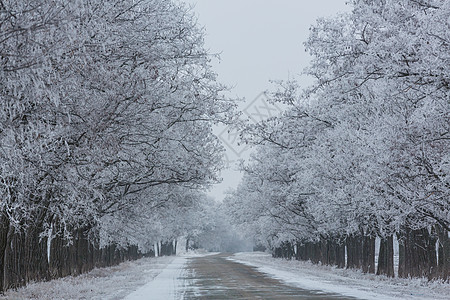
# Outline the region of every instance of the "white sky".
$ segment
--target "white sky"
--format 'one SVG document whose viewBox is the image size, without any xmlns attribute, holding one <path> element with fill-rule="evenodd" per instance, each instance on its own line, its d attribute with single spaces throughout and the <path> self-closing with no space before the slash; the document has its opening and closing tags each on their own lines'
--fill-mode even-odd
<svg viewBox="0 0 450 300">
<path fill-rule="evenodd" d="M 331 16 L 350 9 L 345 0 L 184 0 L 184 2 L 196 5 L 193 10 L 198 17 L 199 24 L 207 29 L 205 43 L 211 53 L 221 53 L 221 62 L 213 62 L 213 67 L 221 82 L 233 88 L 231 92 L 231 97 L 245 98 L 245 103 L 241 105 L 242 109 L 259 107 L 262 97 L 255 100 L 261 93 L 274 87 L 268 81 L 273 80 L 299 78 L 299 74 L 307 66 L 310 59 L 303 46 L 308 36 L 310 27 L 319 16 Z M 223 183 L 217 185 L 211 190 L 210 195 L 218 200 L 222 200 L 227 189 L 236 187 L 242 177 L 234 163 L 230 163 L 230 168 L 222 172 Z M 216 133 L 227 143 L 227 159 L 232 162 L 242 158 L 247 158 L 249 150 L 245 151 L 237 146 L 232 136 L 228 136 L 224 128 L 218 128 Z M 305 86 L 308 82 L 309 78 L 301 78 Z"/>
</svg>

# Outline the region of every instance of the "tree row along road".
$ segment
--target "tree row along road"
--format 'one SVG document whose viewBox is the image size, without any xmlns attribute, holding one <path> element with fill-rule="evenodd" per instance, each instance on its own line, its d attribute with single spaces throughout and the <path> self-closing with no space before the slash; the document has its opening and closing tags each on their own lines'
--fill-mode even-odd
<svg viewBox="0 0 450 300">
<path fill-rule="evenodd" d="M 220 254 L 211 256 L 190 258 L 187 263 L 187 269 L 184 280 L 187 287 L 184 293 L 184 299 L 357 299 L 336 294 L 329 294 L 318 291 L 307 290 L 289 286 L 284 284 L 278 280 L 271 278 L 260 272 L 258 272 L 256 268 L 232 261 L 227 260 L 228 255 L 224 254 Z"/>
</svg>

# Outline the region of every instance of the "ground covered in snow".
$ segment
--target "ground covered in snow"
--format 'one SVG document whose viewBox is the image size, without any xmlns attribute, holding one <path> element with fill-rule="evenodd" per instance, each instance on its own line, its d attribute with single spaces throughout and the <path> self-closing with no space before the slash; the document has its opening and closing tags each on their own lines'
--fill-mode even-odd
<svg viewBox="0 0 450 300">
<path fill-rule="evenodd" d="M 321 290 L 327 292 L 332 292 L 355 297 L 362 299 L 434 299 L 450 299 L 450 284 L 439 282 L 430 282 L 426 279 L 412 279 L 388 278 L 384 276 L 378 276 L 371 274 L 364 274 L 360 271 L 341 269 L 329 266 L 323 266 L 315 265 L 309 262 L 305 262 L 272 258 L 270 254 L 259 252 L 251 253 L 238 253 L 233 256 L 232 260 L 256 267 L 261 272 L 265 273 L 290 285 L 294 285 L 301 288 L 315 290 Z"/>
<path fill-rule="evenodd" d="M 126 262 L 112 268 L 99 268 L 81 276 L 64 278 L 47 282 L 35 283 L 29 285 L 16 291 L 9 291 L 4 295 L 0 299 L 53 299 L 123 299 L 130 300 L 147 299 L 151 295 L 151 299 L 182 299 L 187 287 L 186 263 L 189 257 L 209 255 L 205 253 L 190 253 L 175 257 L 144 258 L 137 261 Z M 363 274 L 357 271 L 314 265 L 308 262 L 292 261 L 272 258 L 270 254 L 259 252 L 251 253 L 238 253 L 228 259 L 256 267 L 259 271 L 290 285 L 309 290 L 320 290 L 330 293 L 337 293 L 362 299 L 440 299 L 449 299 L 450 291 L 450 283 L 429 282 L 425 279 L 392 279 L 371 274 Z"/>
<path fill-rule="evenodd" d="M 124 298 L 153 280 L 158 275 L 170 264 L 174 261 L 175 257 L 159 257 L 155 258 L 145 258 L 135 261 L 124 262 L 120 265 L 108 268 L 101 268 L 95 269 L 89 273 L 74 277 L 69 276 L 64 278 L 50 281 L 30 284 L 26 288 L 21 288 L 16 291 L 7 291 L 5 295 L 0 297 L 0 299 L 16 300 L 31 299 L 59 300 L 66 299 L 112 300 Z"/>
</svg>

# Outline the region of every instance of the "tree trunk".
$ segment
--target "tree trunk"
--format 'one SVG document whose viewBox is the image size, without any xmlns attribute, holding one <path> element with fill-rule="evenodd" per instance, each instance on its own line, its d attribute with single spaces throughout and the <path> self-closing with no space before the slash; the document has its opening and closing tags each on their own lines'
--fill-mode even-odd
<svg viewBox="0 0 450 300">
<path fill-rule="evenodd" d="M 310 258 L 312 263 L 317 264 L 320 262 L 321 256 L 320 242 L 311 242 L 310 245 Z"/>
<path fill-rule="evenodd" d="M 292 258 L 294 255 L 294 251 L 292 243 L 288 242 L 283 242 L 281 245 L 282 253 L 282 257 L 285 259 L 292 259 Z"/>
<path fill-rule="evenodd" d="M 361 269 L 363 264 L 363 237 L 359 235 L 351 235 L 346 238 L 347 254 L 347 268 L 356 269 Z"/>
<path fill-rule="evenodd" d="M 25 251 L 25 256 L 24 258 L 26 266 L 26 276 L 25 278 L 26 282 L 48 280 L 49 278 L 49 267 L 47 257 L 47 237 L 40 238 L 40 233 L 42 232 L 42 228 L 37 225 L 35 226 L 31 226 L 27 229 L 24 237 L 25 239 L 25 243 L 24 247 Z"/>
<path fill-rule="evenodd" d="M 4 292 L 6 289 L 4 288 L 5 274 L 5 258 L 7 243 L 8 243 L 7 239 L 9 230 L 9 221 L 7 217 L 2 214 L 0 216 L 0 293 Z"/>
<path fill-rule="evenodd" d="M 408 228 L 403 230 L 402 238 L 403 248 L 400 252 L 401 255 L 403 251 L 404 256 L 401 261 L 402 265 L 401 270 L 399 265 L 399 277 L 409 278 L 410 277 L 422 277 L 433 278 L 437 268 L 437 261 L 435 245 L 437 240 L 435 236 L 429 233 L 427 229 L 412 230 Z"/>
<path fill-rule="evenodd" d="M 337 245 L 336 246 L 336 264 L 338 268 L 345 268 L 346 264 L 345 257 L 345 244 L 342 242 L 338 241 Z"/>
<path fill-rule="evenodd" d="M 336 246 L 337 244 L 335 240 L 333 239 L 331 239 L 327 241 L 327 248 L 326 246 L 327 252 L 327 264 L 330 265 L 336 265 L 336 259 L 337 261 L 336 254 Z"/>
<path fill-rule="evenodd" d="M 450 266 L 450 240 L 448 236 L 448 231 L 444 228 L 440 226 L 436 226 L 437 231 L 439 240 L 438 241 L 438 268 L 437 277 L 446 281 L 450 280 L 449 272 Z"/>
<path fill-rule="evenodd" d="M 131 246 L 127 249 L 120 249 L 113 244 L 99 250 L 95 243 L 88 240 L 88 228 L 82 228 L 74 231 L 72 244 L 68 246 L 66 241 L 58 235 L 52 238 L 49 250 L 47 243 L 47 238 L 39 236 L 43 230 L 40 216 L 36 216 L 35 223 L 30 224 L 25 231 L 17 231 L 10 225 L 6 216 L 0 214 L 0 291 L 23 286 L 32 281 L 40 281 L 52 278 L 59 278 L 71 275 L 78 275 L 90 271 L 95 266 L 109 266 L 118 264 L 126 259 L 136 259 L 140 256 L 137 246 Z M 167 249 L 170 253 L 174 253 L 174 242 L 168 242 Z M 50 260 L 46 257 L 50 250 Z"/>
<path fill-rule="evenodd" d="M 17 288 L 26 285 L 25 273 L 26 267 L 25 268 L 24 234 L 21 232 L 16 232 L 14 228 L 10 226 L 7 236 L 7 245 L 5 250 L 4 265 L 5 269 L 4 282 L 4 289 Z"/>
<path fill-rule="evenodd" d="M 363 243 L 362 248 L 362 269 L 364 273 L 375 273 L 375 238 L 370 236 L 363 236 L 362 239 Z"/>
<path fill-rule="evenodd" d="M 394 273 L 393 252 L 393 236 L 388 236 L 390 237 L 382 238 L 380 240 L 380 246 L 378 260 L 377 275 L 385 275 L 389 277 L 394 277 Z"/>
<path fill-rule="evenodd" d="M 398 277 L 403 278 L 405 278 L 406 270 L 406 249 L 405 245 L 406 241 L 405 240 L 406 238 L 404 234 L 397 233 L 397 238 L 399 245 L 399 258 L 398 273 Z"/>
<path fill-rule="evenodd" d="M 189 245 L 190 239 L 188 238 L 186 239 L 185 250 L 188 251 L 189 249 Z"/>
<path fill-rule="evenodd" d="M 296 256 L 296 260 L 302 260 L 302 261 L 306 260 L 305 255 L 305 245 L 300 243 L 301 242 L 297 242 L 296 245 L 297 251 Z"/>
</svg>

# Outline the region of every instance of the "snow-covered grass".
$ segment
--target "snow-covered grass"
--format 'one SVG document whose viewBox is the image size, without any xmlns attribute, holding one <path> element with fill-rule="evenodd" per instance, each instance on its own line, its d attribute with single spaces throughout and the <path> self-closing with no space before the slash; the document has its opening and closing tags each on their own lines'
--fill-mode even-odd
<svg viewBox="0 0 450 300">
<path fill-rule="evenodd" d="M 151 281 L 167 267 L 176 257 L 158 257 L 156 258 L 145 258 L 135 261 L 125 262 L 117 266 L 106 268 L 97 268 L 88 273 L 74 277 L 71 276 L 46 282 L 33 283 L 16 291 L 7 291 L 0 299 L 16 300 L 31 299 L 56 299 L 60 300 L 67 299 L 92 299 L 105 300 L 122 299 L 137 289 Z"/>
<path fill-rule="evenodd" d="M 272 258 L 270 254 L 259 252 L 254 252 L 250 253 L 238 253 L 233 256 L 232 260 L 256 267 L 262 272 L 283 281 L 288 284 L 307 289 L 318 290 L 337 293 L 362 299 L 381 299 L 385 300 L 392 299 L 450 299 L 450 284 L 439 282 L 430 282 L 426 279 L 411 279 L 389 278 L 385 276 L 377 276 L 373 274 L 364 274 L 360 271 L 343 269 L 327 266 L 315 265 L 309 262 Z"/>
</svg>

